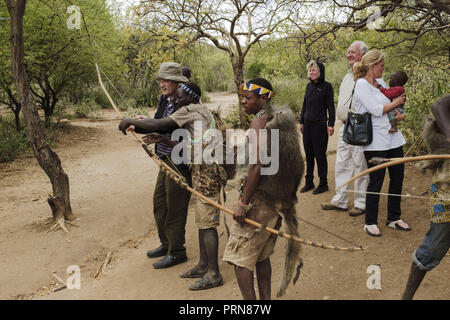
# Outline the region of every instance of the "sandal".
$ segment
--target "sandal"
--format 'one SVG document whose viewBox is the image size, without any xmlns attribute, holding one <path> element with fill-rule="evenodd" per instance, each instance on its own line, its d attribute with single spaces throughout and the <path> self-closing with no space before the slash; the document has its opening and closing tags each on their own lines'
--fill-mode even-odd
<svg viewBox="0 0 450 320">
<path fill-rule="evenodd" d="M 364 227 L 364 231 L 371 236 L 376 237 L 381 237 L 381 234 L 377 226 L 378 225 L 365 225 Z"/>
<path fill-rule="evenodd" d="M 195 267 L 187 271 L 180 273 L 179 277 L 180 276 L 182 278 L 201 278 L 207 273 L 207 269 L 204 271 L 198 272 L 200 271 L 195 270 Z"/>
<path fill-rule="evenodd" d="M 386 222 L 386 226 L 392 228 L 397 229 L 395 230 L 406 231 L 410 231 L 411 229 L 405 222 L 400 219 L 399 220 L 393 221 L 392 222 L 388 221 Z M 404 227 L 399 224 L 400 223 L 401 223 L 407 226 L 408 227 Z"/>
<path fill-rule="evenodd" d="M 321 204 L 321 208 L 324 210 L 330 210 L 347 211 L 348 209 L 349 208 L 345 208 L 339 207 L 335 205 L 330 202 L 326 202 Z"/>
<path fill-rule="evenodd" d="M 211 281 L 211 280 L 207 278 L 203 278 L 188 286 L 189 290 L 203 290 L 221 286 L 224 283 L 221 275 L 219 275 L 219 277 L 216 281 L 212 282 Z"/>
</svg>

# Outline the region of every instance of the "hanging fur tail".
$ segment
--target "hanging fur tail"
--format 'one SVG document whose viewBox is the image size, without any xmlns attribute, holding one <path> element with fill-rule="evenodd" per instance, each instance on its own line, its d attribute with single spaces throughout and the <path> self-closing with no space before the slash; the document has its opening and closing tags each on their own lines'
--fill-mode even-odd
<svg viewBox="0 0 450 320">
<path fill-rule="evenodd" d="M 281 282 L 280 287 L 277 293 L 277 297 L 280 297 L 284 295 L 289 284 L 293 276 L 296 264 L 298 263 L 297 268 L 296 274 L 294 278 L 293 285 L 297 281 L 300 271 L 300 269 L 303 265 L 302 259 L 300 257 L 301 246 L 298 242 L 290 239 L 287 243 L 285 259 L 283 274 Z M 296 212 L 294 206 L 289 206 L 291 207 L 281 209 L 280 212 L 284 219 L 285 229 L 287 233 L 299 237 L 298 227 L 298 223 L 296 217 Z"/>
</svg>

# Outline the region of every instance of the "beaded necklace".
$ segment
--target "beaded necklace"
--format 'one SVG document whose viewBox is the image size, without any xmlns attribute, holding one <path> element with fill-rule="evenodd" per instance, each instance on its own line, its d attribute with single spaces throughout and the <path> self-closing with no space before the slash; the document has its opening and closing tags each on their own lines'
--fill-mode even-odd
<svg viewBox="0 0 450 320">
<path fill-rule="evenodd" d="M 262 108 L 256 115 L 255 113 L 255 118 L 258 118 L 262 116 L 265 112 Z"/>
</svg>

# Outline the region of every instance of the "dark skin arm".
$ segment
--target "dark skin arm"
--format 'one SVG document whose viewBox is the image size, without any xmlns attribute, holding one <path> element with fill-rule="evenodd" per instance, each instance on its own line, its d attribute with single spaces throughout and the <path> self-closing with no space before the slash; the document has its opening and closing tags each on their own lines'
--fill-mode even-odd
<svg viewBox="0 0 450 320">
<path fill-rule="evenodd" d="M 143 119 L 132 119 L 128 118 L 121 121 L 119 125 L 119 129 L 126 135 L 126 132 L 132 130 L 136 132 L 141 134 L 157 132 L 158 133 L 166 133 L 170 132 L 175 129 L 179 128 L 175 121 L 170 118 L 171 117 L 167 117 L 162 119 L 153 119 L 149 118 Z"/>
<path fill-rule="evenodd" d="M 179 142 L 170 140 L 170 138 L 165 135 L 158 133 L 151 133 L 147 135 L 146 135 L 142 138 L 143 140 L 147 145 L 155 143 L 162 143 L 167 145 L 171 147 L 175 147 Z"/>
<path fill-rule="evenodd" d="M 261 170 L 262 165 L 260 164 L 259 153 L 259 129 L 264 129 L 266 125 L 268 120 L 266 115 L 264 115 L 260 118 L 257 118 L 252 120 L 250 127 L 250 129 L 255 129 L 258 143 L 257 148 L 257 164 L 250 165 L 246 181 L 241 199 L 242 203 L 248 204 L 259 182 Z M 246 213 L 244 209 L 239 204 L 234 213 L 233 217 L 237 222 L 243 223 L 246 217 Z"/>
<path fill-rule="evenodd" d="M 435 101 L 431 106 L 431 109 L 438 127 L 442 133 L 446 136 L 448 141 L 450 142 L 450 95 L 447 95 Z"/>
</svg>

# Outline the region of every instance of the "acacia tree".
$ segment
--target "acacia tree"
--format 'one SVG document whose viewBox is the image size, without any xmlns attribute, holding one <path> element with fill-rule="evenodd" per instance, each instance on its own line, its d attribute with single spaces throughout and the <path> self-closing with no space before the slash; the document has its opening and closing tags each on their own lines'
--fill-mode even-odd
<svg viewBox="0 0 450 320">
<path fill-rule="evenodd" d="M 136 9 L 142 23 L 153 27 L 166 28 L 180 34 L 189 35 L 191 40 L 208 39 L 218 48 L 228 53 L 234 74 L 234 81 L 238 93 L 239 101 L 241 101 L 241 93 L 239 89 L 244 77 L 243 73 L 245 58 L 252 47 L 264 37 L 275 34 L 289 19 L 292 14 L 300 10 L 303 5 L 303 1 L 286 0 L 168 0 L 166 1 L 143 1 Z M 247 126 L 245 114 L 240 108 L 241 126 Z"/>
<path fill-rule="evenodd" d="M 317 41 L 324 37 L 330 37 L 335 39 L 338 31 L 343 28 L 349 28 L 354 31 L 371 29 L 376 32 L 392 35 L 391 41 L 382 42 L 375 48 L 382 49 L 403 44 L 407 46 L 411 54 L 419 40 L 426 34 L 434 33 L 440 36 L 450 59 L 450 48 L 448 42 L 450 27 L 450 8 L 448 0 L 394 0 L 390 1 L 382 0 L 334 0 L 330 1 L 312 0 L 305 5 L 306 10 L 311 10 L 320 14 L 313 15 L 310 23 L 305 23 L 301 20 L 291 20 L 292 25 L 296 25 L 297 31 L 293 36 L 300 40 L 305 49 L 309 53 Z"/>
<path fill-rule="evenodd" d="M 180 36 L 174 35 L 167 31 L 143 28 L 139 28 L 135 26 L 123 26 L 124 39 L 121 48 L 122 61 L 129 68 L 126 76 L 132 89 L 137 90 L 139 99 L 138 104 L 143 105 L 154 105 L 159 102 L 160 94 L 159 83 L 155 81 L 153 76 L 158 70 L 161 63 L 169 59 L 173 59 L 175 54 L 182 51 L 183 41 Z"/>
<path fill-rule="evenodd" d="M 25 67 L 24 58 L 23 20 L 26 4 L 26 0 L 5 0 L 11 19 L 10 35 L 11 47 L 11 61 L 12 71 L 25 120 L 27 129 L 27 135 L 39 164 L 49 178 L 51 182 L 54 194 L 47 199 L 52 210 L 52 214 L 56 221 L 65 221 L 61 218 L 68 219 L 73 219 L 73 215 L 70 203 L 69 188 L 69 178 L 62 168 L 60 159 L 56 153 L 51 149 L 46 141 L 45 136 L 41 127 L 41 121 L 37 109 L 36 103 L 31 92 L 28 75 Z"/>
<path fill-rule="evenodd" d="M 25 61 L 30 79 L 31 89 L 38 105 L 44 112 L 46 125 L 48 125 L 58 103 L 63 95 L 76 92 L 81 90 L 91 83 L 96 83 L 95 66 L 96 61 L 111 75 L 111 69 L 120 70 L 120 63 L 118 59 L 121 37 L 110 12 L 106 0 L 79 0 L 75 1 L 59 0 L 42 0 L 29 2 L 24 24 L 25 48 L 27 55 Z M 72 20 L 67 8 L 74 3 L 79 10 L 78 26 L 67 27 Z"/>
</svg>

